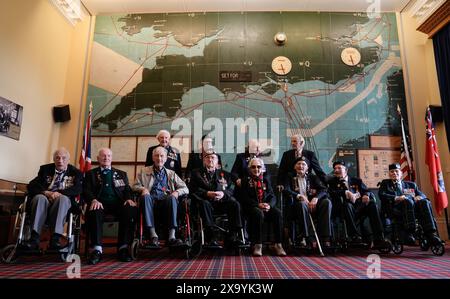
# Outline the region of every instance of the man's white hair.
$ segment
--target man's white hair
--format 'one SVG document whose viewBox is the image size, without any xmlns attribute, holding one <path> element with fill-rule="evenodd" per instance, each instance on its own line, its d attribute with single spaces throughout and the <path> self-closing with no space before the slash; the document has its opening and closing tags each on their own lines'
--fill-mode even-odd
<svg viewBox="0 0 450 299">
<path fill-rule="evenodd" d="M 304 137 L 300 134 L 294 134 L 296 135 L 292 135 L 291 138 L 291 139 L 295 139 L 294 138 L 299 140 L 299 143 L 304 143 L 305 141 Z"/>
<path fill-rule="evenodd" d="M 156 136 L 156 138 L 160 138 L 158 137 L 163 134 L 168 134 L 170 139 L 171 135 L 169 131 L 165 130 L 160 130 Z"/>
<path fill-rule="evenodd" d="M 98 157 L 102 151 L 109 151 L 111 154 L 112 156 L 112 150 L 110 148 L 106 147 L 103 147 L 99 149 L 98 152 Z"/>
<path fill-rule="evenodd" d="M 152 157 L 155 153 L 158 153 L 156 152 L 164 153 L 167 158 L 168 151 L 167 153 L 167 151 L 164 147 L 160 146 L 157 146 L 157 147 L 153 149 L 152 153 Z"/>
<path fill-rule="evenodd" d="M 63 153 L 67 158 L 68 159 L 70 159 L 70 154 L 68 150 L 64 147 L 59 147 L 61 148 L 56 149 L 53 154 L 53 159 L 55 160 L 56 155 L 59 153 Z"/>
</svg>

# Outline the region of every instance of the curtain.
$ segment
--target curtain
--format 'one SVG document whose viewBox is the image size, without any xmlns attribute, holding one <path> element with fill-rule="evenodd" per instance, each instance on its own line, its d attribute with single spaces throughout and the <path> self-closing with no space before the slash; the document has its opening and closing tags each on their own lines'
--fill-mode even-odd
<svg viewBox="0 0 450 299">
<path fill-rule="evenodd" d="M 443 117 L 446 130 L 447 139 L 447 143 L 450 151 L 450 23 L 433 36 L 433 43 L 437 73 L 439 84 L 439 88 L 441 97 Z"/>
</svg>

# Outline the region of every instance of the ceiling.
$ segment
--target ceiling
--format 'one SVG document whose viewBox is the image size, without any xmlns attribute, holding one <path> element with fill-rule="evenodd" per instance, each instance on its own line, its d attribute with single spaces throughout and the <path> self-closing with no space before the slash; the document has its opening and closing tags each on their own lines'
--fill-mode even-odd
<svg viewBox="0 0 450 299">
<path fill-rule="evenodd" d="M 239 11 L 336 11 L 340 12 L 347 11 L 353 12 L 400 11 L 407 5 L 410 0 L 224 0 L 165 0 L 161 1 L 157 0 L 80 0 L 92 15 L 116 13 L 145 13 L 178 12 Z M 374 9 L 379 5 L 380 9 Z"/>
</svg>

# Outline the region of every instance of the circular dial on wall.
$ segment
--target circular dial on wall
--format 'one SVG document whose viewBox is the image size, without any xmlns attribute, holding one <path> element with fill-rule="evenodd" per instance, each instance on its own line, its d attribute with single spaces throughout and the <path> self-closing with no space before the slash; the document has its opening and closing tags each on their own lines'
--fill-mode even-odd
<svg viewBox="0 0 450 299">
<path fill-rule="evenodd" d="M 282 56 L 277 56 L 279 57 L 275 57 L 272 62 L 272 70 L 278 75 L 286 75 L 291 71 L 292 67 L 292 64 L 288 57 Z"/>
<path fill-rule="evenodd" d="M 341 58 L 343 62 L 347 65 L 352 66 L 354 66 L 360 63 L 361 59 L 361 55 L 359 51 L 356 48 L 350 47 L 343 49 L 341 53 Z"/>
</svg>

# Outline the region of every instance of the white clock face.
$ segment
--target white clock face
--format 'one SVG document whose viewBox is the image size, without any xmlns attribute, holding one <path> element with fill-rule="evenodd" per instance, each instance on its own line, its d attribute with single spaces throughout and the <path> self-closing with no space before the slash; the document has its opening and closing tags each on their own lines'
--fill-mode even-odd
<svg viewBox="0 0 450 299">
<path fill-rule="evenodd" d="M 278 75 L 286 75 L 290 72 L 292 68 L 292 64 L 290 60 L 287 57 L 283 56 L 279 56 L 275 58 L 274 58 L 272 62 L 272 70 Z"/>
<path fill-rule="evenodd" d="M 359 51 L 356 48 L 348 47 L 349 48 L 345 48 L 341 53 L 341 58 L 343 62 L 347 65 L 352 66 L 354 66 L 360 63 L 361 59 L 361 55 Z"/>
</svg>

